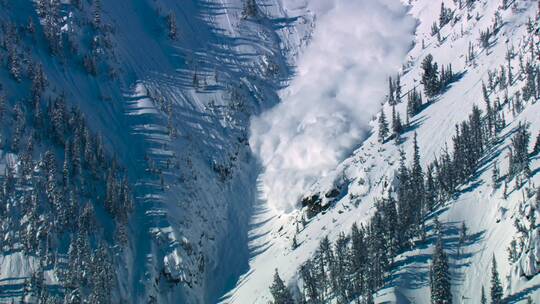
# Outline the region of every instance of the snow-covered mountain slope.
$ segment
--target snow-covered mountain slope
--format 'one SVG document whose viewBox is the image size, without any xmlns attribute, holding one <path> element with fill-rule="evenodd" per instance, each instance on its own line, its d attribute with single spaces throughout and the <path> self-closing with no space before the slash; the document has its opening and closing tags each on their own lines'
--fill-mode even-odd
<svg viewBox="0 0 540 304">
<path fill-rule="evenodd" d="M 407 154 L 407 167 L 412 163 L 413 138 L 416 133 L 424 173 L 437 157 L 439 163 L 446 150 L 453 154 L 452 138 L 456 135 L 456 125 L 468 119 L 475 104 L 486 114 L 488 110 L 483 91 L 484 82 L 490 104 L 505 123 L 491 140 L 473 172 L 456 190 L 451 197 L 446 198 L 424 216 L 427 238 L 414 238 L 409 246 L 396 256 L 381 288 L 375 294 L 375 303 L 430 303 L 430 268 L 435 240 L 434 218 L 442 223 L 442 237 L 445 250 L 449 258 L 451 285 L 454 303 L 480 303 L 481 289 L 485 288 L 489 300 L 492 257 L 496 258 L 504 289 L 504 298 L 507 303 L 525 302 L 529 296 L 535 302 L 540 302 L 538 240 L 538 228 L 531 224 L 531 214 L 538 214 L 535 192 L 540 182 L 540 158 L 532 152 L 540 130 L 540 105 L 537 95 L 524 100 L 522 95 L 527 83 L 527 62 L 537 67 L 539 63 L 538 1 L 442 1 L 451 17 L 440 29 L 441 1 L 414 0 L 406 2 L 410 14 L 418 20 L 413 46 L 401 69 L 401 101 L 394 107 L 403 119 L 407 116 L 407 94 L 415 88 L 423 93 L 424 85 L 420 82 L 423 71 L 422 63 L 429 53 L 442 68 L 450 64 L 455 75 L 449 85 L 411 116 L 397 143 L 393 138 L 380 143 L 377 119 L 371 120 L 372 132 L 352 154 L 334 169 L 320 177 L 303 196 L 303 209 L 298 202 L 288 202 L 297 206 L 299 210 L 288 213 L 277 211 L 264 200 L 260 200 L 251 223 L 250 243 L 253 254 L 249 270 L 225 299 L 224 303 L 265 303 L 273 299 L 270 293 L 275 268 L 296 297 L 305 291 L 306 283 L 299 273 L 301 266 L 314 256 L 322 239 L 327 235 L 334 242 L 341 232 L 350 233 L 353 223 L 367 225 L 376 208 L 376 202 L 399 184 L 398 172 L 401 149 Z M 529 145 L 530 173 L 528 178 L 512 177 L 509 171 L 509 152 L 517 130 L 527 123 L 531 137 Z M 508 251 L 514 238 L 520 245 L 510 262 Z M 391 122 L 392 105 L 386 103 L 381 108 Z M 468 228 L 468 234 L 459 241 L 462 223 Z M 492 178 L 494 166 L 498 167 L 501 177 Z M 509 66 L 513 78 L 507 86 L 508 76 Z M 330 294 L 328 301 L 342 304 Z M 515 227 L 532 227 L 519 232 Z"/>
<path fill-rule="evenodd" d="M 3 213 L 0 301 L 54 299 L 66 298 L 65 303 L 77 303 L 77 297 L 93 303 L 211 303 L 233 286 L 236 279 L 248 266 L 247 227 L 256 188 L 257 163 L 253 161 L 247 142 L 249 118 L 278 102 L 276 91 L 283 86 L 292 73 L 291 67 L 312 31 L 313 17 L 300 5 L 287 12 L 280 1 L 258 1 L 255 10 L 248 11 L 246 2 L 238 0 L 202 1 L 110 1 L 88 0 L 56 1 L 1 1 L 0 17 L 2 41 L 0 79 L 3 102 L 2 166 L 13 168 L 17 187 L 7 194 L 7 213 Z M 78 107 L 91 133 L 101 135 L 94 140 L 102 142 L 109 158 L 98 170 L 89 164 L 94 149 L 83 139 L 83 166 L 77 176 L 86 176 L 88 172 L 97 171 L 95 179 L 75 178 L 62 184 L 62 162 L 69 178 L 81 153 L 79 132 L 73 129 L 71 107 Z M 43 192 L 62 210 L 70 192 L 82 203 L 73 205 L 74 228 L 68 229 L 57 223 L 55 212 L 41 196 Z M 35 205 L 40 231 L 53 231 L 43 241 L 42 233 L 33 234 L 34 220 L 26 220 L 30 215 L 21 203 L 32 189 L 38 193 Z M 115 175 L 129 180 L 118 194 L 133 199 L 132 212 L 124 204 L 108 212 L 108 202 L 120 200 L 112 186 Z M 22 181 L 40 179 L 46 150 L 51 151 L 48 180 L 51 188 L 43 191 L 36 184 Z M 22 250 L 20 245 L 35 236 L 47 247 L 47 258 L 38 250 Z M 24 142 L 36 137 L 36 148 L 26 154 L 12 143 L 15 139 Z M 22 155 L 35 161 L 28 171 L 22 171 Z M 87 232 L 81 217 L 96 222 L 97 229 Z M 39 111 L 47 112 L 43 126 L 34 118 Z M 51 101 L 61 97 L 58 108 L 67 110 L 52 110 Z M 95 216 L 84 217 L 86 208 L 95 210 Z M 61 134 L 56 142 L 51 130 Z M 110 170 L 114 163 L 124 169 Z M 7 173 L 3 180 L 10 183 Z"/>
<path fill-rule="evenodd" d="M 429 0 L 186 0 L 22 0 L 0 2 L 0 170 L 5 172 L 0 179 L 0 303 L 265 303 L 272 301 L 270 289 L 276 268 L 296 298 L 301 298 L 309 283 L 298 271 L 319 252 L 325 236 L 346 247 L 333 246 L 337 254 L 353 252 L 345 235 L 356 222 L 368 228 L 370 257 L 366 292 L 356 293 L 331 288 L 358 282 L 359 272 L 349 275 L 351 262 L 343 261 L 343 275 L 332 265 L 332 282 L 323 286 L 320 302 L 344 303 L 357 300 L 368 302 L 373 291 L 376 302 L 429 303 L 432 250 L 438 235 L 449 260 L 453 301 L 480 303 L 481 287 L 489 289 L 492 257 L 497 259 L 507 302 L 540 301 L 538 203 L 535 193 L 540 177 L 537 135 L 540 131 L 540 78 L 538 1 L 461 0 L 436 2 Z M 415 136 L 425 178 L 429 167 L 435 170 L 437 190 L 406 194 L 420 199 L 410 224 L 399 191 L 406 182 L 400 169 L 400 150 L 406 153 L 408 168 L 413 162 Z M 397 196 L 399 218 L 382 226 L 397 235 L 375 238 L 372 217 L 387 220 L 380 207 Z M 404 127 L 391 136 L 376 121 L 394 112 L 405 118 Z M 428 54 L 448 72 L 440 81 L 426 76 Z M 407 106 L 406 99 L 413 90 L 434 92 L 420 105 Z M 526 128 L 532 136 L 523 154 L 523 133 Z M 393 245 L 372 253 L 372 243 Z M 392 76 L 390 93 L 386 98 L 387 76 Z M 462 222 L 468 227 L 468 234 L 459 236 Z M 382 268 L 381 250 L 390 262 Z"/>
</svg>

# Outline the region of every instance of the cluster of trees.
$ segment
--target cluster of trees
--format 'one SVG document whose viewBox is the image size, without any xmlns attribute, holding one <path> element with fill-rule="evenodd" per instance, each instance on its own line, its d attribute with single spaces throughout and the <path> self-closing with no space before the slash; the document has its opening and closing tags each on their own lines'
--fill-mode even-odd
<svg viewBox="0 0 540 304">
<path fill-rule="evenodd" d="M 439 17 L 439 28 L 442 28 L 452 20 L 454 13 L 452 10 L 452 9 L 445 7 L 444 2 L 441 2 L 441 7 Z"/>
<path fill-rule="evenodd" d="M 400 164 L 396 173 L 397 183 L 394 189 L 389 189 L 388 194 L 377 203 L 374 215 L 366 226 L 359 227 L 355 225 L 349 235 L 341 234 L 333 246 L 325 237 L 321 242 L 315 256 L 300 268 L 300 276 L 303 282 L 302 303 L 324 303 L 326 299 L 335 298 L 340 304 L 359 298 L 366 303 L 370 303 L 372 293 L 381 287 L 397 253 L 408 248 L 418 239 L 426 239 L 425 216 L 438 205 L 453 196 L 461 185 L 467 181 L 474 172 L 504 125 L 504 120 L 499 113 L 502 108 L 499 104 L 492 106 L 486 92 L 485 95 L 487 111 L 485 115 L 475 104 L 468 119 L 457 125 L 455 134 L 452 139 L 452 154 L 446 146 L 439 156 L 423 170 L 420 161 L 420 154 L 415 133 L 413 145 L 414 147 L 411 167 L 406 166 L 405 154 L 401 151 Z M 433 261 L 431 286 L 435 303 L 450 303 L 451 299 L 447 261 L 443 248 L 443 244 L 440 237 L 435 250 Z M 510 169 L 507 180 L 519 175 L 527 176 L 531 173 L 528 167 L 530 155 L 528 151 L 530 135 L 527 129 L 528 124 L 520 124 L 512 139 L 510 163 Z M 410 109 L 418 109 L 422 104 L 420 94 L 413 90 L 409 94 Z M 383 112 L 379 119 L 379 137 L 383 133 L 389 134 L 389 129 Z"/>
<path fill-rule="evenodd" d="M 3 20 L 0 27 L 2 47 L 7 50 L 8 56 L 7 66 L 10 73 L 17 82 L 21 82 L 24 73 L 36 64 L 31 57 L 31 53 L 27 47 L 34 44 L 42 38 L 36 34 L 41 34 L 47 44 L 49 53 L 61 61 L 72 60 L 82 65 L 88 74 L 96 76 L 101 69 L 108 70 L 108 76 L 115 77 L 114 57 L 112 53 L 112 44 L 110 40 L 111 29 L 102 22 L 100 1 L 96 0 L 92 1 L 90 12 L 85 11 L 81 1 L 72 1 L 68 4 L 57 0 L 37 0 L 35 4 L 39 21 L 29 17 L 27 24 L 17 24 L 7 20 Z M 74 18 L 80 18 L 81 22 L 74 22 Z M 41 32 L 36 29 L 36 24 L 40 25 Z"/>
<path fill-rule="evenodd" d="M 100 298 L 109 300 L 109 295 L 98 295 L 110 289 L 113 272 L 107 241 L 122 245 L 127 242 L 127 221 L 133 205 L 131 191 L 124 173 L 106 153 L 100 137 L 93 135 L 88 128 L 80 111 L 74 107 L 68 112 L 61 96 L 42 109 L 45 114 L 37 121 L 34 110 L 25 110 L 24 104 L 17 103 L 11 112 L 13 123 L 8 122 L 2 127 L 7 134 L 12 133 L 12 143 L 3 148 L 20 154 L 17 168 L 8 163 L 0 192 L 0 211 L 3 221 L 0 230 L 0 246 L 3 252 L 23 250 L 27 255 L 36 257 L 43 268 L 61 273 L 60 279 L 83 275 L 88 277 L 84 280 L 73 280 L 82 286 L 77 291 L 82 299 Z M 104 209 L 112 216 L 108 221 L 116 227 L 115 240 L 110 240 L 99 235 L 98 225 L 95 208 Z M 28 285 L 25 296 L 42 297 L 52 297 L 44 283 Z M 61 244 L 67 241 L 70 245 L 69 255 L 80 255 L 84 257 L 72 257 L 79 261 L 67 268 L 57 257 L 64 254 Z M 79 303 L 75 298 L 63 303 Z M 64 149 L 63 161 L 59 152 Z M 65 293 L 73 293 L 68 288 L 67 284 Z M 27 142 L 24 148 L 18 143 Z M 93 303 L 109 303 L 101 300 Z"/>
<path fill-rule="evenodd" d="M 72 32 L 63 32 L 60 28 L 65 20 L 63 9 L 64 5 L 75 5 L 79 10 L 82 6 L 79 0 L 68 4 L 62 4 L 56 0 L 40 0 L 35 3 L 41 22 L 28 21 L 28 25 L 23 27 L 4 20 L 0 27 L 0 58 L 7 58 L 6 68 L 23 92 L 29 92 L 27 97 L 8 98 L 0 85 L 1 149 L 18 155 L 14 162 L 7 162 L 4 175 L 0 179 L 0 253 L 7 254 L 21 250 L 31 260 L 36 261 L 37 269 L 25 282 L 22 297 L 22 301 L 45 303 L 80 303 L 85 300 L 94 303 L 110 303 L 116 280 L 112 250 L 113 246 L 120 250 L 128 241 L 127 227 L 129 216 L 133 208 L 133 198 L 125 169 L 119 166 L 112 156 L 107 153 L 102 137 L 91 131 L 81 110 L 68 104 L 64 95 L 56 93 L 49 85 L 44 69 L 23 46 L 36 32 L 35 24 L 41 24 L 51 55 L 61 57 L 67 42 L 78 55 L 78 48 L 73 46 L 77 39 Z M 99 1 L 94 0 L 92 6 L 92 34 L 88 41 L 90 53 L 99 56 L 104 53 L 101 49 L 108 44 L 104 34 L 100 13 L 101 7 Z M 48 287 L 44 278 L 47 271 L 57 274 L 62 287 L 53 291 Z M 97 57 L 90 56 L 89 70 L 97 71 Z M 114 229 L 114 235 L 104 235 L 101 226 Z"/>
<path fill-rule="evenodd" d="M 389 124 L 384 110 L 380 112 L 378 123 L 378 137 L 380 142 L 386 141 L 389 136 L 394 137 L 398 139 L 400 134 L 403 132 L 410 119 L 421 111 L 423 107 L 423 101 L 422 94 L 414 88 L 407 93 L 407 121 L 404 123 L 401 118 L 399 112 L 396 111 L 395 106 L 401 102 L 401 82 L 398 75 L 394 81 L 390 76 L 389 83 L 388 102 L 392 107 L 392 114 L 391 127 Z M 451 64 L 444 67 L 439 72 L 438 64 L 433 61 L 433 57 L 430 53 L 422 62 L 422 70 L 423 70 L 421 83 L 423 84 L 425 94 L 428 98 L 432 98 L 442 92 L 455 78 Z"/>
<path fill-rule="evenodd" d="M 61 4 L 59 0 L 36 0 L 36 6 L 38 15 L 43 22 L 43 33 L 48 43 L 49 47 L 49 51 L 53 54 L 59 54 L 63 47 L 62 31 L 61 29 L 64 22 L 60 13 L 60 8 Z"/>
<path fill-rule="evenodd" d="M 424 87 L 424 92 L 427 97 L 431 98 L 439 94 L 446 88 L 448 84 L 455 80 L 455 76 L 452 69 L 452 65 L 450 64 L 445 67 L 441 65 L 441 69 L 439 72 L 439 66 L 434 60 L 432 55 L 428 54 L 422 62 L 421 67 L 422 68 L 421 83 Z"/>
<path fill-rule="evenodd" d="M 450 153 L 447 148 L 424 172 L 420 164 L 420 154 L 415 135 L 412 165 L 407 168 L 405 154 L 401 152 L 400 164 L 396 174 L 398 182 L 394 190 L 389 189 L 387 194 L 376 203 L 376 211 L 366 226 L 353 225 L 351 233 L 347 235 L 341 233 L 333 245 L 326 236 L 321 242 L 313 258 L 300 267 L 300 274 L 302 281 L 302 294 L 301 303 L 324 303 L 330 299 L 335 299 L 340 303 L 348 303 L 355 299 L 361 299 L 361 303 L 372 303 L 372 294 L 383 285 L 393 262 L 393 258 L 401 251 L 410 248 L 413 243 L 426 238 L 427 231 L 425 225 L 426 214 L 455 193 L 460 185 L 468 180 L 487 151 L 490 140 L 488 121 L 479 108 L 475 106 L 468 119 L 456 127 L 456 134 L 453 138 L 454 154 Z M 437 238 L 431 270 L 432 303 L 451 303 L 450 280 L 447 257 L 444 252 L 441 229 L 436 227 L 435 232 Z M 500 281 L 493 279 L 492 299 L 500 299 Z M 523 131 L 515 133 L 513 142 L 521 142 L 520 149 L 524 151 Z M 524 165 L 515 170 L 526 171 Z M 499 277 L 494 266 L 494 276 Z M 529 154 L 519 154 L 525 157 Z"/>
<path fill-rule="evenodd" d="M 127 222 L 133 206 L 131 190 L 124 172 L 106 152 L 101 139 L 90 131 L 81 112 L 76 108 L 68 108 L 61 94 L 44 106 L 38 102 L 36 106 L 29 106 L 31 98 L 25 103 L 15 103 L 12 110 L 5 111 L 11 119 L 2 124 L 3 134 L 11 134 L 6 139 L 3 149 L 17 153 L 21 156 L 16 167 L 8 163 L 0 192 L 0 212 L 3 222 L 0 228 L 0 247 L 3 252 L 23 250 L 27 255 L 36 257 L 43 268 L 62 273 L 61 279 L 77 276 L 71 272 L 80 272 L 89 277 L 84 280 L 74 280 L 81 284 L 77 292 L 83 300 L 92 298 L 109 299 L 109 295 L 98 295 L 110 289 L 112 277 L 114 273 L 107 243 L 112 242 L 122 245 L 127 243 Z M 98 224 L 94 209 L 103 209 L 110 214 L 110 219 L 100 219 L 107 225 L 112 222 L 116 230 L 113 240 L 99 235 Z M 57 256 L 64 254 L 61 244 L 67 242 L 71 244 L 69 255 L 83 255 L 86 260 L 74 264 L 76 268 L 64 266 Z M 43 297 L 52 297 L 44 283 L 28 285 L 26 296 Z M 32 94 L 41 101 L 41 89 L 35 89 Z M 64 303 L 79 303 L 74 299 Z M 72 292 L 66 286 L 66 294 Z M 101 300 L 93 303 L 109 303 Z M 83 257 L 72 257 L 79 260 Z"/>
<path fill-rule="evenodd" d="M 407 116 L 409 119 L 413 117 L 419 113 L 422 110 L 423 106 L 423 100 L 421 92 L 416 89 L 416 86 L 415 88 L 407 94 Z"/>
<path fill-rule="evenodd" d="M 522 90 L 522 96 L 525 101 L 529 101 L 531 99 L 540 99 L 540 66 L 539 66 L 528 61 L 525 67 L 525 84 Z M 530 48 L 533 49 L 535 48 Z"/>
<path fill-rule="evenodd" d="M 391 267 L 393 258 L 419 239 L 426 239 L 425 218 L 439 204 L 453 196 L 462 184 L 466 183 L 497 139 L 498 135 L 506 125 L 503 106 L 507 105 L 514 115 L 524 109 L 523 101 L 540 98 L 540 74 L 538 66 L 533 64 L 534 59 L 524 65 L 520 55 L 520 72 L 515 76 L 511 61 L 516 55 L 511 47 L 506 57 L 507 66 L 501 65 L 497 71 L 489 71 L 488 83 L 482 86 L 485 112 L 475 105 L 467 120 L 455 126 L 456 131 L 451 142 L 452 150 L 445 146 L 440 155 L 423 170 L 420 164 L 420 155 L 415 135 L 412 164 L 409 168 L 406 164 L 405 154 L 401 152 L 399 169 L 396 173 L 398 184 L 376 203 L 376 211 L 366 226 L 359 227 L 354 225 L 350 234 L 340 234 L 333 245 L 326 237 L 322 240 L 313 258 L 301 266 L 299 273 L 301 280 L 301 303 L 323 303 L 333 300 L 339 303 L 348 303 L 355 299 L 361 303 L 372 303 L 372 293 L 381 287 Z M 532 153 L 528 150 L 531 137 L 528 123 L 520 123 L 513 133 L 509 150 L 509 169 L 504 179 L 505 185 L 514 178 L 519 189 L 530 174 L 530 157 L 540 152 L 540 133 L 537 138 Z M 451 283 L 447 256 L 444 251 L 444 243 L 439 229 L 435 229 L 437 237 L 430 273 L 430 280 L 432 303 L 452 303 L 452 296 L 450 291 Z M 429 54 L 422 62 L 421 83 L 424 87 L 424 95 L 430 99 L 441 93 L 456 78 L 450 65 L 440 68 Z M 384 110 L 379 117 L 378 139 L 383 142 L 390 136 L 398 135 L 403 129 L 403 124 L 394 106 L 401 102 L 401 87 L 399 76 L 395 81 L 390 77 L 388 101 L 392 108 L 391 127 Z M 490 296 L 492 303 L 502 303 L 502 288 L 495 259 L 493 257 Z M 410 118 L 419 113 L 423 107 L 422 94 L 414 88 L 407 95 L 407 117 Z M 496 14 L 493 27 L 482 33 L 481 44 L 488 48 L 490 39 L 501 26 L 500 15 Z M 436 31 L 451 20 L 453 13 L 442 4 L 441 15 Z M 507 88 L 520 78 L 526 85 L 510 99 Z M 495 92 L 496 88 L 505 91 L 504 101 L 490 98 L 490 94 Z M 498 167 L 494 164 L 494 186 L 498 187 L 502 179 Z M 459 6 L 473 7 L 475 0 L 459 1 Z M 471 44 L 468 58 L 473 59 L 475 55 Z M 487 303 L 487 297 L 482 287 L 482 303 Z M 276 301 L 276 303 L 292 303 L 292 296 L 286 301 Z M 531 46 L 531 59 L 536 57 Z M 535 219 L 535 214 L 528 217 Z"/>
<path fill-rule="evenodd" d="M 530 197 L 535 196 L 530 204 L 529 202 L 528 208 L 519 208 L 519 216 L 515 217 L 514 226 L 517 232 L 507 249 L 508 256 L 508 260 L 511 264 L 515 263 L 524 255 L 529 253 L 531 246 L 534 246 L 534 241 L 537 236 L 536 227 L 537 229 L 537 211 L 540 210 L 540 187 L 535 190 L 537 193 L 533 193 L 532 189 L 527 189 L 527 196 Z"/>
<path fill-rule="evenodd" d="M 72 1 L 68 4 L 57 0 L 37 0 L 36 7 L 41 23 L 44 37 L 48 43 L 50 53 L 65 61 L 68 57 L 80 62 L 87 73 L 96 77 L 100 71 L 100 67 L 105 70 L 108 70 L 108 76 L 114 78 L 115 74 L 114 65 L 110 62 L 113 58 L 112 51 L 112 44 L 109 36 L 111 32 L 110 27 L 106 26 L 102 19 L 102 8 L 100 0 L 93 0 L 88 12 L 80 0 L 76 1 Z M 71 18 L 79 18 L 85 22 L 72 22 Z M 29 24 L 34 24 L 34 21 L 30 19 Z M 27 26 L 33 29 L 33 26 Z"/>
<path fill-rule="evenodd" d="M 528 148 L 530 141 L 531 136 L 529 130 L 529 124 L 520 122 L 513 137 L 512 136 L 509 157 L 509 165 L 508 180 L 521 174 L 522 172 L 524 179 L 528 178 L 531 173 L 530 164 L 530 159 L 529 155 Z"/>
</svg>

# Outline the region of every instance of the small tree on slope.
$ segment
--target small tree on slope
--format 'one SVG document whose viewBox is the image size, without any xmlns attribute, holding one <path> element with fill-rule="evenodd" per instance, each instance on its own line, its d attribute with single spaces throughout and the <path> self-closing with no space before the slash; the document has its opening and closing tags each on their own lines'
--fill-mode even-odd
<svg viewBox="0 0 540 304">
<path fill-rule="evenodd" d="M 379 117 L 379 130 L 378 134 L 379 142 L 384 142 L 389 133 L 389 127 L 388 122 L 385 115 L 384 110 L 381 110 L 381 113 Z"/>
<path fill-rule="evenodd" d="M 539 154 L 540 152 L 540 132 L 539 132 L 536 139 L 535 145 L 533 149 L 533 155 Z"/>
<path fill-rule="evenodd" d="M 442 238 L 439 234 L 438 239 L 433 256 L 433 260 L 431 268 L 430 276 L 431 284 L 431 304 L 447 304 L 452 303 L 451 284 L 450 276 L 449 271 L 448 260 L 443 248 Z"/>
<path fill-rule="evenodd" d="M 495 256 L 493 256 L 492 263 L 492 267 L 491 288 L 491 303 L 494 304 L 498 304 L 502 303 L 503 290 L 502 287 L 497 269 L 497 265 L 496 261 Z"/>
</svg>

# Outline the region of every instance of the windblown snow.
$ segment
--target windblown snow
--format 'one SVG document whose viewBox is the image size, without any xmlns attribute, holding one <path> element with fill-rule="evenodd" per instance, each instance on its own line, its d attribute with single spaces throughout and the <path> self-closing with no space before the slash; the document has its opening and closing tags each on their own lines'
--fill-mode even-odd
<svg viewBox="0 0 540 304">
<path fill-rule="evenodd" d="M 411 46 L 415 22 L 407 13 L 406 8 L 397 0 L 374 0 L 360 1 L 338 0 L 318 0 L 309 2 L 308 7 L 317 15 L 317 26 L 310 44 L 298 63 L 297 74 L 286 91 L 282 92 L 282 103 L 252 120 L 250 143 L 253 150 L 265 168 L 262 178 L 264 196 L 273 208 L 288 212 L 294 209 L 300 197 L 317 178 L 324 175 L 349 155 L 370 130 L 369 121 L 379 109 L 385 93 L 385 78 L 397 72 Z M 289 5 L 298 6 L 298 1 L 289 1 Z"/>
</svg>

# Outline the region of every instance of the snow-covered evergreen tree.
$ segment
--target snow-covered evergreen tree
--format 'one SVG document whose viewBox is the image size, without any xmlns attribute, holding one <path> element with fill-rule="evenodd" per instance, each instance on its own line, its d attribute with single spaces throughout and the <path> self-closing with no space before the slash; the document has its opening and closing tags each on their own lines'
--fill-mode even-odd
<svg viewBox="0 0 540 304">
<path fill-rule="evenodd" d="M 242 13 L 244 17 L 244 18 L 248 18 L 255 17 L 258 15 L 259 11 L 258 6 L 256 2 L 256 0 L 244 0 L 244 5 Z"/>
<path fill-rule="evenodd" d="M 438 67 L 437 63 L 433 62 L 433 57 L 430 53 L 423 59 L 421 67 L 423 71 L 421 78 L 421 82 L 424 86 L 424 90 L 425 94 L 428 98 L 431 98 L 438 94 L 440 90 L 439 75 Z"/>
<path fill-rule="evenodd" d="M 493 304 L 500 304 L 502 303 L 503 291 L 502 285 L 500 281 L 499 275 L 497 267 L 497 263 L 494 255 L 492 259 L 491 280 L 491 286 L 490 290 L 491 302 Z"/>
<path fill-rule="evenodd" d="M 291 293 L 288 288 L 284 283 L 279 274 L 277 269 L 275 269 L 274 278 L 272 286 L 270 287 L 270 291 L 274 299 L 274 304 L 294 304 L 294 301 L 292 297 Z"/>
<path fill-rule="evenodd" d="M 389 133 L 389 129 L 388 122 L 385 115 L 384 110 L 381 110 L 378 123 L 379 127 L 378 136 L 379 134 L 379 140 L 380 142 L 384 142 L 387 137 Z"/>
<path fill-rule="evenodd" d="M 430 271 L 431 302 L 434 304 L 447 304 L 452 303 L 451 282 L 447 255 L 444 252 L 442 236 L 438 234 L 438 238 L 433 255 Z"/>
</svg>

